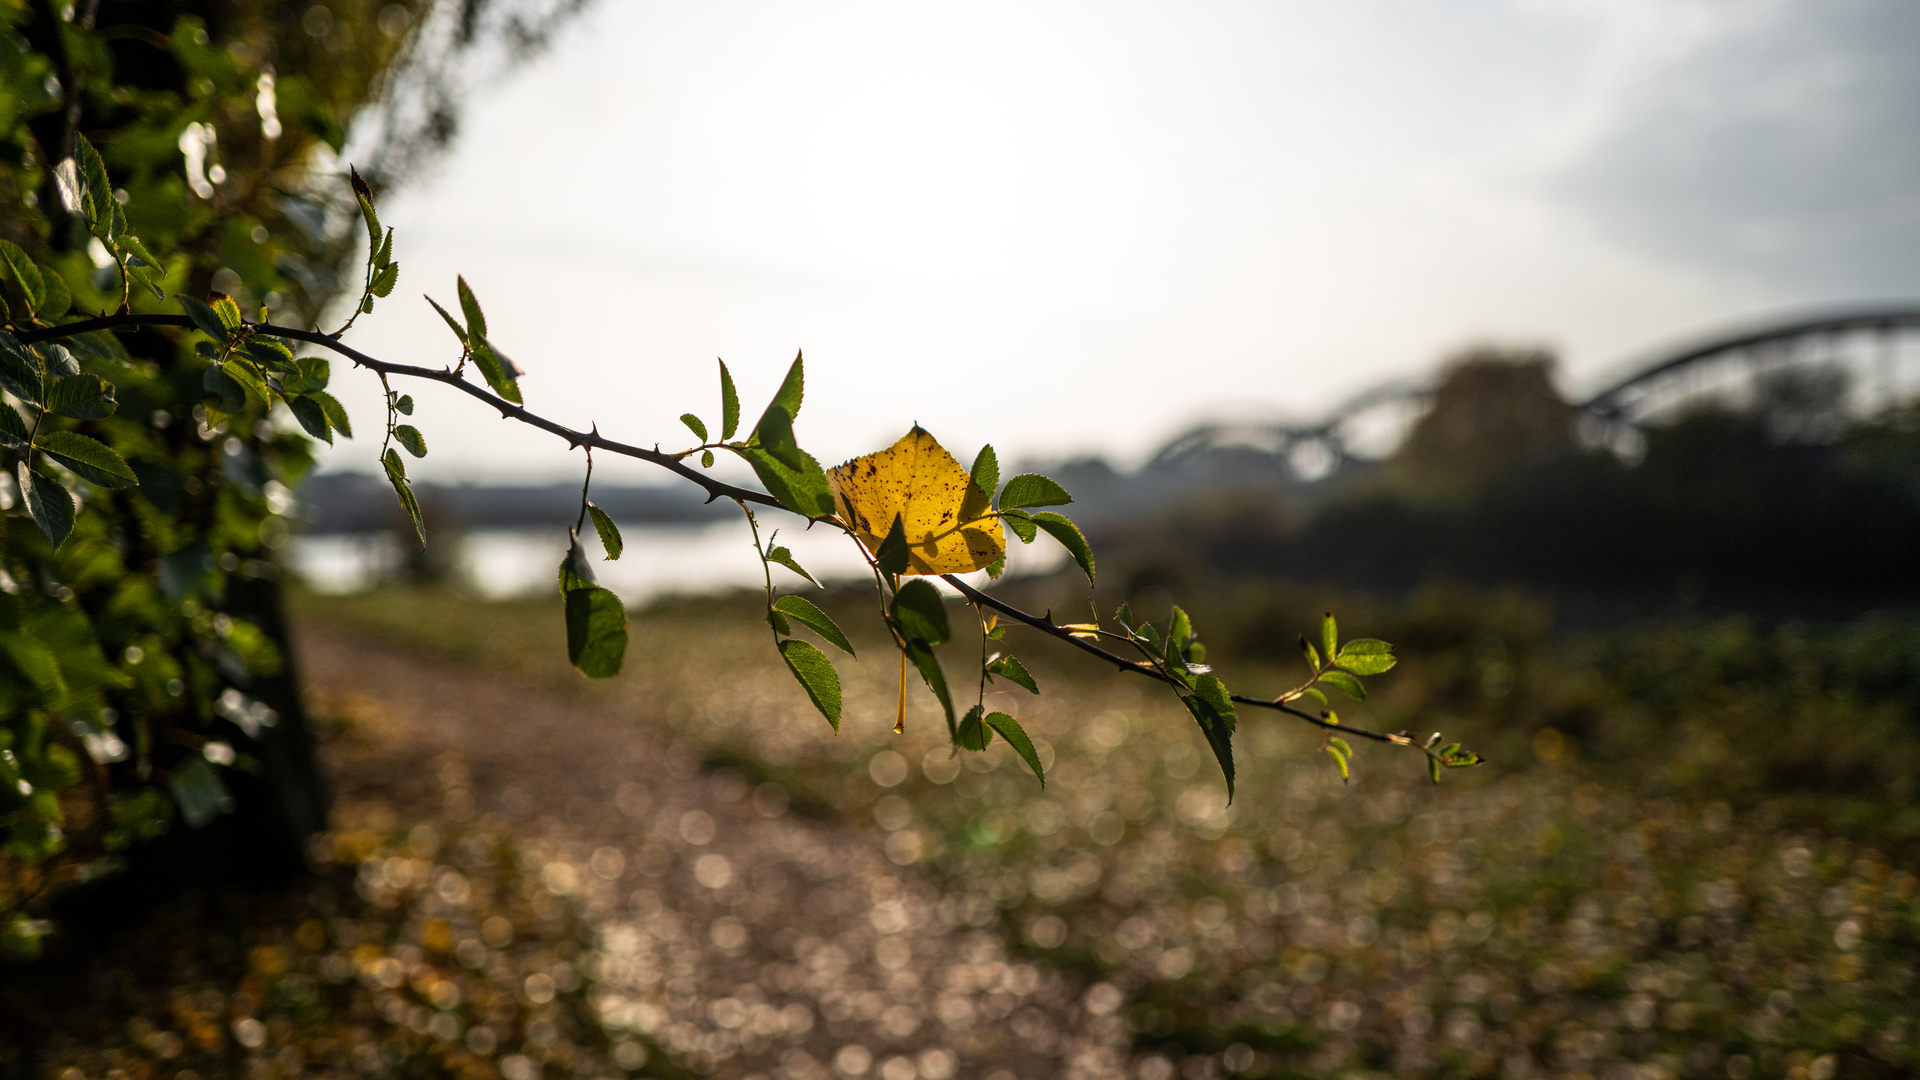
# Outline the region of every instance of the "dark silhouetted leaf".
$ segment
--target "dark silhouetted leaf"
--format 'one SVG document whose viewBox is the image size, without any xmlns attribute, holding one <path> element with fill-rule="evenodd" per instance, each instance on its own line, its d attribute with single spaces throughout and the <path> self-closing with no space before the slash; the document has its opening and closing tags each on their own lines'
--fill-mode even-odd
<svg viewBox="0 0 1920 1080">
<path fill-rule="evenodd" d="M 901 586 L 892 603 L 892 615 L 903 635 L 910 640 L 932 646 L 946 643 L 951 637 L 951 630 L 943 598 L 935 587 L 925 579 L 914 579 Z"/>
<path fill-rule="evenodd" d="M 45 407 L 58 415 L 76 419 L 102 419 L 116 411 L 117 403 L 114 385 L 94 375 L 83 373 L 64 377 L 55 382 L 47 390 Z"/>
<path fill-rule="evenodd" d="M 323 408 L 318 401 L 308 397 L 288 397 L 286 402 L 295 419 L 308 434 L 331 445 L 333 441 L 331 431 Z"/>
<path fill-rule="evenodd" d="M 1016 719 L 1005 713 L 995 712 L 987 715 L 984 722 L 1008 742 L 1034 772 L 1044 789 L 1045 783 L 1044 770 L 1038 754 L 1032 742 Z"/>
<path fill-rule="evenodd" d="M 62 485 L 50 478 L 29 470 L 24 460 L 18 467 L 17 477 L 30 515 L 54 549 L 58 549 L 72 530 L 74 522 L 74 502 L 72 496 Z"/>
<path fill-rule="evenodd" d="M 955 745 L 970 751 L 984 751 L 990 743 L 993 736 L 993 730 L 985 725 L 982 719 L 983 708 L 976 705 L 966 715 L 957 727 L 954 741 Z"/>
</svg>

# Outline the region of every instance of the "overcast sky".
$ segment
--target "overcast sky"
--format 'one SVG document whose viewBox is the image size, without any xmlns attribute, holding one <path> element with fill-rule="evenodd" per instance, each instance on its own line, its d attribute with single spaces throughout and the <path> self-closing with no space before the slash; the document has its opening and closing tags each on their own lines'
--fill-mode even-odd
<svg viewBox="0 0 1920 1080">
<path fill-rule="evenodd" d="M 485 303 L 494 340 L 528 372 L 522 384 L 532 409 L 635 442 L 684 445 L 679 413 L 718 414 L 714 357 L 725 357 L 754 416 L 800 347 L 810 376 L 798 434 L 826 465 L 886 444 L 917 420 L 964 457 L 989 440 L 1007 459 L 1099 452 L 1132 463 L 1198 418 L 1309 415 L 1384 378 L 1424 371 L 1449 349 L 1485 339 L 1556 347 L 1569 388 L 1659 343 L 1779 308 L 1920 295 L 1920 6 L 1906 0 L 1367 0 L 1237 3 L 661 3 L 601 0 L 541 61 L 472 97 L 455 151 L 382 208 L 402 264 L 401 288 L 354 332 L 355 344 L 385 358 L 441 364 L 457 352 L 419 293 L 449 301 L 462 271 Z M 500 421 L 448 393 L 425 390 L 418 420 L 435 451 L 415 472 L 445 478 L 555 476 L 578 469 L 557 441 Z M 372 429 L 378 384 L 342 377 L 342 395 Z M 366 436 L 332 455 L 333 467 L 372 467 Z"/>
</svg>

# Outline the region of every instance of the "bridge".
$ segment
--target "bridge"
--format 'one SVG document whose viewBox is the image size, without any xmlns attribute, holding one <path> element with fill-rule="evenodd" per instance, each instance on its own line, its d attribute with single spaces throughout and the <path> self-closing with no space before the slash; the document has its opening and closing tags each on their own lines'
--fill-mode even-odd
<svg viewBox="0 0 1920 1080">
<path fill-rule="evenodd" d="M 1920 386 L 1920 303 L 1862 305 L 1741 325 L 1628 360 L 1597 381 L 1600 388 L 1575 396 L 1583 437 L 1624 450 L 1636 443 L 1639 429 L 1708 403 L 1740 407 L 1754 402 L 1769 380 L 1784 372 L 1841 373 L 1848 412 L 1862 416 L 1909 399 Z M 1347 463 L 1378 461 L 1392 452 L 1433 400 L 1435 379 L 1396 379 L 1358 393 L 1314 420 L 1213 423 L 1196 426 L 1162 446 L 1148 467 L 1174 467 L 1200 454 L 1232 447 L 1280 457 L 1298 478 L 1312 481 Z"/>
</svg>

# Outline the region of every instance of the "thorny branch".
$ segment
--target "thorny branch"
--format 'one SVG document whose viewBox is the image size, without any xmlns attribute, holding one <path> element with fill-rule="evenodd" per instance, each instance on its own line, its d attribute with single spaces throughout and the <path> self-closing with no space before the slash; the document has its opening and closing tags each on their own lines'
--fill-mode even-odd
<svg viewBox="0 0 1920 1080">
<path fill-rule="evenodd" d="M 594 431 L 581 432 L 538 415 L 463 378 L 460 371 L 394 363 L 373 358 L 324 333 L 265 323 L 244 323 L 252 332 L 306 342 L 329 350 L 383 376 L 402 375 L 452 386 L 500 412 L 502 418 L 511 418 L 560 437 L 574 447 L 597 449 L 655 464 L 697 484 L 708 493 L 708 502 L 721 498 L 785 509 L 771 495 L 719 481 L 684 464 L 679 456 L 611 440 Z M 1125 671 L 1177 686 L 1176 680 L 1149 662 L 1130 660 L 1090 642 L 1052 620 L 1051 615 L 1035 616 L 979 590 L 952 574 L 941 577 L 972 604 L 989 608 L 1044 634 L 1054 637 Z M 20 341 L 29 344 L 96 331 L 139 326 L 171 326 L 194 330 L 196 324 L 186 315 L 121 313 L 16 334 Z M 1338 723 L 1291 705 L 1285 700 L 1230 694 L 1233 703 L 1278 711 L 1330 731 L 1395 745 L 1420 746 L 1410 734 L 1377 732 Z"/>
</svg>

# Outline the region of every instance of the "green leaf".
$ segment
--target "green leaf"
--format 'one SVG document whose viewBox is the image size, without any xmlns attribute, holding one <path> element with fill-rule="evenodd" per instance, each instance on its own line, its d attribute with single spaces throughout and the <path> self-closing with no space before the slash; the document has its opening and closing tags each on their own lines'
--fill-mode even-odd
<svg viewBox="0 0 1920 1080">
<path fill-rule="evenodd" d="M 803 357 L 797 353 L 795 360 L 786 374 L 781 385 L 768 406 L 768 413 L 779 410 L 785 413 L 789 423 L 797 419 L 801 408 L 804 386 Z"/>
<path fill-rule="evenodd" d="M 920 641 L 910 641 L 905 651 L 908 658 L 942 706 L 951 737 L 956 737 L 956 722 L 951 698 L 943 672 L 932 650 Z"/>
<path fill-rule="evenodd" d="M 983 708 L 977 704 L 966 715 L 955 731 L 954 744 L 969 751 L 984 751 L 993 738 L 993 730 L 984 724 L 982 718 Z"/>
<path fill-rule="evenodd" d="M 974 485 L 980 492 L 989 495 L 997 490 L 999 471 L 996 453 L 989 443 L 979 451 L 971 468 L 970 475 Z"/>
<path fill-rule="evenodd" d="M 1003 677 L 1035 694 L 1040 692 L 1035 681 L 1018 659 L 1010 655 L 1001 657 L 989 665 L 988 670 L 991 674 Z"/>
<path fill-rule="evenodd" d="M 440 305 L 429 296 L 427 298 L 430 304 L 439 314 L 464 347 L 470 347 L 470 341 L 466 329 L 457 321 Z"/>
<path fill-rule="evenodd" d="M 487 341 L 479 335 L 472 335 L 470 349 L 472 358 L 488 384 L 500 397 L 517 404 L 524 403 L 517 382 L 517 369 Z"/>
<path fill-rule="evenodd" d="M 1330 660 L 1336 656 L 1338 651 L 1338 638 L 1335 618 L 1331 612 L 1327 612 L 1324 616 L 1321 631 L 1321 644 L 1323 655 Z"/>
<path fill-rule="evenodd" d="M 1033 515 L 1026 510 L 1014 510 L 1001 513 L 1002 522 L 1024 543 L 1030 544 L 1038 534 L 1038 530 L 1033 521 Z"/>
<path fill-rule="evenodd" d="M 607 589 L 595 587 L 570 591 L 564 597 L 569 661 L 589 678 L 607 678 L 619 673 L 629 640 L 626 612 L 618 596 Z"/>
<path fill-rule="evenodd" d="M 783 659 L 816 708 L 828 721 L 835 732 L 839 730 L 842 702 L 840 681 L 830 661 L 824 653 L 812 644 L 798 638 L 788 638 L 779 642 L 778 647 Z"/>
<path fill-rule="evenodd" d="M 850 655 L 855 655 L 855 651 L 841 630 L 826 614 L 805 598 L 795 595 L 785 595 L 774 602 L 773 609 L 790 617 L 813 631 L 829 643 Z"/>
<path fill-rule="evenodd" d="M 396 284 L 399 267 L 397 263 L 388 263 L 376 273 L 370 286 L 370 291 L 377 297 L 386 297 L 391 293 Z"/>
<path fill-rule="evenodd" d="M 319 402 L 309 397 L 290 397 L 285 400 L 289 409 L 303 429 L 314 438 L 320 439 L 332 446 L 333 440 L 325 412 Z"/>
<path fill-rule="evenodd" d="M 350 184 L 355 194 L 368 235 L 370 257 L 381 247 L 382 229 L 372 201 L 372 193 L 370 188 L 354 169 L 350 166 Z"/>
<path fill-rule="evenodd" d="M 22 461 L 18 467 L 17 477 L 30 515 L 54 549 L 58 549 L 72 530 L 74 522 L 74 502 L 70 493 L 55 480 L 28 469 L 26 462 Z"/>
<path fill-rule="evenodd" d="M 30 314 L 37 316 L 44 303 L 47 295 L 47 287 L 42 273 L 25 251 L 11 241 L 0 239 L 0 259 L 11 272 L 14 279 L 19 285 Z"/>
<path fill-rule="evenodd" d="M 118 208 L 104 164 L 98 153 L 84 135 L 76 133 L 74 139 L 74 157 L 78 174 L 85 186 L 82 205 L 88 219 L 91 233 L 104 241 L 111 241 L 115 235 L 114 224 Z"/>
<path fill-rule="evenodd" d="M 1455 752 L 1444 755 L 1443 765 L 1448 768 L 1465 768 L 1478 766 L 1485 763 L 1485 759 L 1474 751 L 1459 750 L 1456 745 Z"/>
<path fill-rule="evenodd" d="M 790 621 L 780 612 L 769 608 L 766 614 L 768 623 L 777 634 L 784 637 L 793 635 Z"/>
<path fill-rule="evenodd" d="M 41 319 L 50 321 L 58 318 L 67 313 L 71 306 L 71 294 L 61 274 L 56 268 L 44 263 L 38 264 L 46 292 L 46 296 L 37 313 Z"/>
<path fill-rule="evenodd" d="M 202 386 L 206 395 L 219 400 L 221 410 L 229 414 L 238 413 L 246 407 L 247 393 L 246 385 L 234 377 L 227 364 L 211 364 L 203 371 Z"/>
<path fill-rule="evenodd" d="M 609 515 L 595 504 L 588 502 L 587 507 L 589 516 L 601 541 L 608 560 L 618 560 L 624 549 L 623 539 L 617 527 Z"/>
<path fill-rule="evenodd" d="M 329 394 L 323 391 L 312 391 L 305 396 L 320 404 L 331 427 L 347 438 L 353 438 L 349 417 L 343 406 Z"/>
<path fill-rule="evenodd" d="M 1330 704 L 1324 693 L 1316 688 L 1308 687 L 1301 692 L 1304 697 L 1309 697 L 1317 701 L 1322 707 L 1326 707 Z"/>
<path fill-rule="evenodd" d="M 393 433 L 396 440 L 413 456 L 417 458 L 423 458 L 427 453 L 427 448 L 423 435 L 412 425 L 401 424 L 396 426 Z"/>
<path fill-rule="evenodd" d="M 1035 474 L 1021 474 L 1010 479 L 1000 493 L 999 506 L 1002 510 L 1027 507 L 1063 505 L 1071 503 L 1073 499 L 1063 487 L 1051 479 Z"/>
<path fill-rule="evenodd" d="M 187 313 L 199 330 L 215 340 L 224 342 L 227 337 L 227 328 L 220 318 L 207 303 L 195 297 L 183 294 L 174 298 Z"/>
<path fill-rule="evenodd" d="M 190 828 L 203 828 L 221 814 L 233 810 L 234 800 L 210 763 L 202 756 L 197 754 L 185 759 L 172 773 L 170 788 L 183 819 Z"/>
<path fill-rule="evenodd" d="M 985 569 L 990 579 L 997 579 L 1005 572 L 1007 560 L 1004 555 L 988 565 Z"/>
<path fill-rule="evenodd" d="M 1224 723 L 1229 733 L 1237 729 L 1237 713 L 1231 700 L 1230 693 L 1221 680 L 1209 673 L 1202 673 L 1194 680 L 1193 689 L 1207 703 Z"/>
<path fill-rule="evenodd" d="M 1091 586 L 1095 578 L 1095 563 L 1092 551 L 1082 532 L 1071 520 L 1060 514 L 1051 512 L 1042 512 L 1032 515 L 1032 524 L 1046 532 L 1063 545 L 1086 575 Z"/>
<path fill-rule="evenodd" d="M 1441 761 L 1435 757 L 1429 757 L 1428 761 L 1428 765 L 1431 781 L 1437 785 L 1440 780 Z"/>
<path fill-rule="evenodd" d="M 1190 618 L 1184 610 L 1177 605 L 1172 605 L 1167 639 L 1165 645 L 1165 657 L 1169 663 L 1178 666 L 1185 666 L 1185 649 L 1194 635 Z"/>
<path fill-rule="evenodd" d="M 705 443 L 708 437 L 707 430 L 704 424 L 695 414 L 688 413 L 683 415 L 679 418 L 694 434 L 701 443 Z"/>
<path fill-rule="evenodd" d="M 1344 738 L 1337 736 L 1330 736 L 1328 740 L 1329 745 L 1338 749 L 1345 754 L 1351 757 L 1353 753 L 1352 747 Z"/>
<path fill-rule="evenodd" d="M 891 606 L 891 615 L 905 638 L 930 646 L 944 644 L 951 639 L 951 630 L 943 598 L 935 587 L 924 579 L 916 578 L 902 585 L 896 594 Z"/>
<path fill-rule="evenodd" d="M 1354 700 L 1364 700 L 1366 695 L 1365 687 L 1358 678 L 1341 670 L 1328 670 L 1320 676 L 1319 681 L 1338 689 Z"/>
<path fill-rule="evenodd" d="M 830 516 L 834 511 L 834 501 L 826 475 L 814 458 L 804 453 L 799 454 L 800 468 L 794 468 L 761 448 L 729 446 L 731 451 L 748 462 L 762 484 L 781 506 L 797 514 L 811 518 Z"/>
<path fill-rule="evenodd" d="M 388 448 L 383 458 L 383 464 L 390 482 L 394 489 L 403 509 L 407 512 L 423 549 L 426 544 L 422 516 L 418 501 L 407 480 L 403 461 L 396 450 Z"/>
<path fill-rule="evenodd" d="M 46 395 L 45 408 L 61 416 L 82 420 L 100 419 L 110 415 L 117 409 L 116 392 L 113 384 L 91 374 L 82 373 L 61 378 L 50 386 Z"/>
<path fill-rule="evenodd" d="M 21 449 L 28 445 L 29 433 L 24 421 L 12 405 L 0 401 L 0 448 Z"/>
<path fill-rule="evenodd" d="M 413 415 L 415 404 L 410 395 L 401 395 L 395 402 L 394 408 L 400 413 L 404 415 Z"/>
<path fill-rule="evenodd" d="M 40 405 L 43 394 L 46 370 L 40 357 L 10 334 L 0 331 L 0 387 L 31 406 Z"/>
<path fill-rule="evenodd" d="M 1191 695 L 1183 695 L 1180 699 L 1199 725 L 1222 770 L 1228 790 L 1229 802 L 1233 798 L 1235 787 L 1235 774 L 1231 742 L 1233 727 L 1231 719 L 1221 716 L 1208 699 L 1197 692 Z"/>
<path fill-rule="evenodd" d="M 290 372 L 279 379 L 283 395 L 299 395 L 324 390 L 330 382 L 330 363 L 323 357 L 308 357 L 294 361 Z"/>
<path fill-rule="evenodd" d="M 1300 644 L 1307 663 L 1312 671 L 1317 672 L 1321 669 L 1321 658 L 1319 652 L 1310 641 L 1301 634 Z"/>
<path fill-rule="evenodd" d="M 563 597 L 572 591 L 597 587 L 596 574 L 576 534 L 570 531 L 570 544 L 568 552 L 558 569 L 558 586 Z"/>
<path fill-rule="evenodd" d="M 255 335 L 247 338 L 241 348 L 242 353 L 248 358 L 275 372 L 296 372 L 300 369 L 286 343 L 272 337 Z M 311 389 L 324 389 L 325 382 L 319 384 Z M 300 389 L 293 392 L 305 392 Z"/>
<path fill-rule="evenodd" d="M 246 394 L 268 404 L 272 401 L 272 391 L 253 367 L 245 361 L 236 358 L 222 365 L 215 365 L 225 376 L 243 388 Z M 243 398 L 241 407 L 245 407 Z"/>
<path fill-rule="evenodd" d="M 788 549 L 783 546 L 775 546 L 766 555 L 767 560 L 783 566 L 817 586 L 819 582 L 812 577 L 792 556 Z"/>
<path fill-rule="evenodd" d="M 481 341 L 487 337 L 487 325 L 484 315 L 475 295 L 462 276 L 457 276 L 458 298 L 465 317 L 467 334 L 470 341 Z"/>
<path fill-rule="evenodd" d="M 987 715 L 984 722 L 1008 742 L 1033 771 L 1044 789 L 1045 785 L 1044 771 L 1035 747 L 1017 720 L 1005 713 L 995 712 Z"/>
<path fill-rule="evenodd" d="M 64 698 L 70 693 L 56 654 L 28 630 L 11 630 L 0 633 L 0 651 L 26 681 L 33 686 L 43 701 L 50 702 Z"/>
<path fill-rule="evenodd" d="M 97 440 L 74 432 L 59 431 L 41 436 L 37 441 L 40 449 L 88 482 L 101 487 L 120 488 L 137 486 L 139 480 L 117 452 Z"/>
<path fill-rule="evenodd" d="M 792 417 L 780 406 L 769 407 L 758 423 L 753 434 L 752 443 L 790 469 L 802 469 L 805 456 L 798 446 L 792 427 Z"/>
<path fill-rule="evenodd" d="M 1363 638 L 1349 641 L 1342 646 L 1335 662 L 1358 675 L 1377 675 L 1390 670 L 1396 662 L 1392 646 L 1384 641 Z"/>
<path fill-rule="evenodd" d="M 722 405 L 722 423 L 721 440 L 731 439 L 737 430 L 740 416 L 740 406 L 736 387 L 723 360 L 719 361 Z"/>
<path fill-rule="evenodd" d="M 910 553 L 905 540 L 903 518 L 898 514 L 875 554 L 876 564 L 881 571 L 891 577 L 900 575 L 908 567 Z"/>
<path fill-rule="evenodd" d="M 211 298 L 208 303 L 209 308 L 220 321 L 226 336 L 241 328 L 244 320 L 237 303 L 230 297 L 223 293 L 214 292 L 209 294 Z"/>
<path fill-rule="evenodd" d="M 388 227 L 374 257 L 374 263 L 377 268 L 384 269 L 392 264 L 392 250 L 394 235 L 394 229 Z"/>
<path fill-rule="evenodd" d="M 1350 781 L 1349 759 L 1351 755 L 1351 749 L 1342 749 L 1344 743 L 1337 745 L 1330 741 L 1325 747 L 1325 751 L 1335 764 L 1344 782 Z"/>
<path fill-rule="evenodd" d="M 711 449 L 702 451 L 701 460 L 702 467 L 711 468 L 715 461 L 715 457 Z"/>
</svg>

